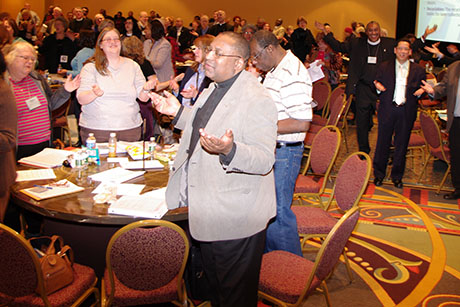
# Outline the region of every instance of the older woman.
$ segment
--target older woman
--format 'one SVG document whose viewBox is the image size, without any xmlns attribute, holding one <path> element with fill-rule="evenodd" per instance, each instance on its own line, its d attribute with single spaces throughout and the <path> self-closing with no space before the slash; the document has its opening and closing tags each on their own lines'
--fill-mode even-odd
<svg viewBox="0 0 460 307">
<path fill-rule="evenodd" d="M 2 174 L 0 177 L 0 222 L 3 222 L 8 202 L 10 186 L 14 183 L 16 176 L 16 169 L 15 156 L 17 132 L 17 112 L 15 99 L 8 85 L 5 81 L 3 77 L 6 70 L 6 64 L 2 53 L 0 50 L 0 98 L 0 115 L 0 167 Z"/>
<path fill-rule="evenodd" d="M 157 75 L 157 77 L 160 82 L 169 81 L 175 75 L 171 58 L 171 45 L 165 38 L 165 30 L 162 23 L 158 20 L 153 20 L 150 24 L 150 28 L 146 32 L 146 38 L 149 38 L 144 41 L 144 53 L 147 59 L 152 65 Z"/>
<path fill-rule="evenodd" d="M 198 37 L 194 42 L 194 46 L 193 50 L 195 57 L 195 63 L 185 71 L 185 75 L 179 88 L 175 82 L 174 90 L 177 94 L 178 99 L 184 106 L 191 107 L 195 102 L 199 94 L 212 82 L 209 78 L 205 76 L 204 67 L 204 62 L 206 55 L 206 50 L 210 45 L 214 38 L 214 36 L 208 34 Z"/>
<path fill-rule="evenodd" d="M 9 83 L 16 100 L 18 115 L 18 140 L 17 159 L 35 154 L 50 145 L 51 135 L 50 112 L 58 108 L 68 100 L 71 92 L 77 89 L 80 83 L 80 77 L 73 79 L 69 76 L 63 86 L 53 93 L 44 78 L 34 70 L 37 59 L 37 55 L 33 46 L 26 42 L 17 42 L 12 45 L 6 57 L 7 67 L 7 74 L 6 79 Z"/>
<path fill-rule="evenodd" d="M 70 38 L 66 36 L 66 31 L 68 27 L 68 23 L 63 17 L 58 17 L 54 22 L 54 26 L 56 31 L 53 35 L 48 36 L 44 39 L 39 51 L 45 58 L 45 69 L 48 69 L 50 73 L 56 73 L 60 65 L 64 69 L 72 69 L 71 65 L 71 61 L 75 55 L 77 51 L 76 44 Z"/>
<path fill-rule="evenodd" d="M 120 33 L 114 28 L 103 28 L 97 40 L 95 54 L 83 68 L 81 72 L 81 85 L 77 92 L 77 98 L 82 107 L 82 111 L 79 122 L 81 139 L 85 140 L 90 132 L 94 133 L 98 142 L 107 142 L 110 132 L 116 132 L 119 140 L 130 141 L 140 140 L 142 120 L 136 98 L 144 102 L 149 99 L 147 94 L 155 85 L 155 81 L 146 81 L 141 69 L 137 63 L 130 59 L 120 55 L 121 48 Z"/>
</svg>

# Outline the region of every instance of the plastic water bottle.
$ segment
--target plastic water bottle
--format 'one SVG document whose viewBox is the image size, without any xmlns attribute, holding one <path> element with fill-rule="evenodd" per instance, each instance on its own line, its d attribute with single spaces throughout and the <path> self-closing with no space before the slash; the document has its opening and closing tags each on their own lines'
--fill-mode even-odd
<svg viewBox="0 0 460 307">
<path fill-rule="evenodd" d="M 116 157 L 116 152 L 117 142 L 116 133 L 112 132 L 110 135 L 108 142 L 109 152 L 109 157 Z"/>
<path fill-rule="evenodd" d="M 150 137 L 150 140 L 148 144 L 148 152 L 150 156 L 150 159 L 154 160 L 154 156 L 156 145 L 155 139 L 154 137 Z"/>
<path fill-rule="evenodd" d="M 89 152 L 88 161 L 89 163 L 96 162 L 97 158 L 96 151 L 96 138 L 94 137 L 94 133 L 90 133 L 89 132 L 88 137 L 86 140 L 86 147 Z"/>
<path fill-rule="evenodd" d="M 62 70 L 62 66 L 63 65 L 59 64 L 57 70 L 58 75 Z"/>
</svg>

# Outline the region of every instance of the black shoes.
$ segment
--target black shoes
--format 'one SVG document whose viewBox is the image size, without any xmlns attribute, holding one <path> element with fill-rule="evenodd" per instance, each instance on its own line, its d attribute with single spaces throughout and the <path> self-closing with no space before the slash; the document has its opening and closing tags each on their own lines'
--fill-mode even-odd
<svg viewBox="0 0 460 307">
<path fill-rule="evenodd" d="M 449 200 L 455 200 L 460 198 L 460 192 L 450 192 L 452 193 L 445 194 L 443 197 L 444 199 Z"/>
<path fill-rule="evenodd" d="M 403 188 L 403 184 L 401 180 L 399 179 L 392 179 L 392 181 L 395 187 L 398 188 Z"/>
<path fill-rule="evenodd" d="M 376 177 L 374 180 L 375 187 L 376 186 L 381 186 L 383 183 L 383 179 L 381 178 Z"/>
</svg>

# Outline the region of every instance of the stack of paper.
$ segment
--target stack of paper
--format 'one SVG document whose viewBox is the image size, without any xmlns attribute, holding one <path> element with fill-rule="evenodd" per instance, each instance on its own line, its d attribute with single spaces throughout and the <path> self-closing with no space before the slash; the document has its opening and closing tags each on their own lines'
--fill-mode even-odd
<svg viewBox="0 0 460 307">
<path fill-rule="evenodd" d="M 40 152 L 32 156 L 22 158 L 17 162 L 24 164 L 38 167 L 47 168 L 51 168 L 59 166 L 66 160 L 68 156 L 73 153 L 66 150 L 61 150 L 49 148 L 45 148 Z"/>
<path fill-rule="evenodd" d="M 109 207 L 108 212 L 113 214 L 126 215 L 138 217 L 142 217 L 160 219 L 168 210 L 165 200 L 165 195 L 166 187 L 158 190 L 153 191 L 137 196 L 124 196 L 119 199 L 113 204 Z"/>
<path fill-rule="evenodd" d="M 144 171 L 132 171 L 126 170 L 120 167 L 116 167 L 116 168 L 111 169 L 89 176 L 92 180 L 96 181 L 100 181 L 104 182 L 111 181 L 118 183 L 124 182 L 142 175 L 146 172 Z"/>
<path fill-rule="evenodd" d="M 54 179 L 57 177 L 52 169 L 34 169 L 32 170 L 27 170 L 17 171 L 17 175 L 16 182 L 26 181 L 39 180 L 50 179 Z"/>
</svg>

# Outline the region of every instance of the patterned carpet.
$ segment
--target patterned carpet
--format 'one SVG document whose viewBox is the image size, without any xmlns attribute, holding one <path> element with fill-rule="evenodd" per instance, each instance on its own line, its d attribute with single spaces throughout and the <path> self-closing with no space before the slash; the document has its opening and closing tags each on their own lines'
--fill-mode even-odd
<svg viewBox="0 0 460 307">
<path fill-rule="evenodd" d="M 360 221 L 347 246 L 347 255 L 350 260 L 353 271 L 357 277 L 351 285 L 347 280 L 346 273 L 338 273 L 327 283 L 330 289 L 332 304 L 336 306 L 445 306 L 460 305 L 460 244 L 460 209 L 458 201 L 442 202 L 442 198 L 429 191 L 404 188 L 401 195 L 387 188 L 376 187 L 370 184 L 360 204 L 361 210 Z M 320 295 L 313 295 L 301 306 L 325 306 L 324 298 Z M 333 208 L 330 213 L 339 217 L 337 210 Z"/>
</svg>

